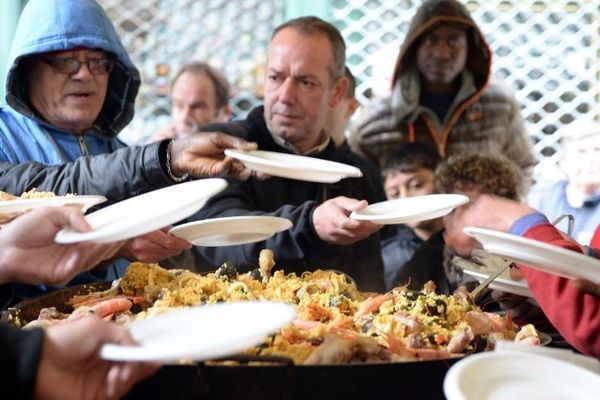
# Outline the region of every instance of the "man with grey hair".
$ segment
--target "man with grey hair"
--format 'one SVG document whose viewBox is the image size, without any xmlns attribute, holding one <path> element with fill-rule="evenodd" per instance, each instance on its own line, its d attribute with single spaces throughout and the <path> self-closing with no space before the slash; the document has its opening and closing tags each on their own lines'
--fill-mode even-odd
<svg viewBox="0 0 600 400">
<path fill-rule="evenodd" d="M 170 138 L 178 138 L 197 131 L 201 127 L 211 123 L 227 122 L 232 114 L 229 105 L 230 87 L 228 81 L 222 73 L 208 63 L 196 61 L 184 65 L 177 73 L 172 81 L 171 92 L 171 111 L 172 123 L 158 130 L 148 142 L 154 142 Z"/>
<path fill-rule="evenodd" d="M 258 143 L 258 149 L 318 158 L 354 165 L 363 171 L 363 177 L 346 179 L 334 184 L 325 184 L 273 177 L 265 179 L 251 178 L 245 183 L 230 181 L 227 189 L 213 198 L 193 219 L 201 219 L 242 215 L 268 215 L 288 218 L 294 223 L 294 227 L 259 243 L 215 248 L 196 248 L 196 268 L 212 269 L 224 261 L 232 262 L 241 270 L 249 270 L 256 261 L 261 249 L 268 248 L 274 250 L 276 263 L 289 272 L 300 273 L 308 269 L 330 268 L 342 271 L 353 277 L 362 290 L 374 291 L 384 289 L 378 233 L 381 226 L 367 221 L 349 219 L 350 212 L 363 209 L 369 203 L 383 200 L 384 196 L 379 177 L 370 175 L 362 159 L 350 152 L 339 152 L 325 128 L 327 115 L 340 102 L 346 91 L 348 83 L 345 74 L 345 43 L 339 31 L 332 25 L 316 17 L 302 17 L 284 23 L 274 31 L 269 45 L 265 82 L 265 105 L 253 109 L 245 120 L 226 124 L 217 124 L 204 128 L 213 131 L 222 131 Z"/>
<path fill-rule="evenodd" d="M 562 145 L 560 163 L 560 167 L 565 177 L 553 182 L 545 181 L 537 182 L 531 189 L 527 197 L 527 203 L 553 221 L 564 214 L 571 214 L 574 218 L 573 229 L 570 233 L 578 242 L 585 245 L 589 244 L 595 230 L 600 223 L 600 123 L 590 119 L 582 118 L 562 128 Z"/>
</svg>

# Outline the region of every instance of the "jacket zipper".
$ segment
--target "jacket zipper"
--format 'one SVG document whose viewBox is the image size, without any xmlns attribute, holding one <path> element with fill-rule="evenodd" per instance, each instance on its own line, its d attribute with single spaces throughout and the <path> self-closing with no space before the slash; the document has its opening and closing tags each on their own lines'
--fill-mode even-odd
<svg viewBox="0 0 600 400">
<path fill-rule="evenodd" d="M 84 156 L 88 156 L 88 151 L 87 146 L 83 137 L 83 135 L 77 135 L 77 137 L 82 155 Z"/>
</svg>

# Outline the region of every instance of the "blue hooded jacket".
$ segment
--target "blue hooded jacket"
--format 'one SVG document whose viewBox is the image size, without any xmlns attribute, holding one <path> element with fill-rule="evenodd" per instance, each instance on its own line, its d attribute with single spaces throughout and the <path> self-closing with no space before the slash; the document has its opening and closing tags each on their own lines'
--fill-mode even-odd
<svg viewBox="0 0 600 400">
<path fill-rule="evenodd" d="M 140 85 L 140 74 L 132 63 L 110 20 L 102 8 L 92 0 L 29 0 L 19 20 L 9 57 L 6 80 L 6 103 L 0 104 L 0 161 L 15 163 L 34 161 L 50 165 L 72 161 L 82 156 L 110 153 L 126 145 L 116 138 L 118 134 L 131 120 L 134 112 L 134 101 Z M 102 109 L 93 126 L 82 136 L 57 127 L 42 119 L 32 107 L 28 97 L 28 76 L 22 72 L 23 60 L 38 54 L 73 49 L 80 47 L 102 50 L 111 54 L 115 62 L 109 77 L 107 94 Z M 112 279 L 121 274 L 128 263 L 125 259 L 116 262 L 102 274 L 96 276 L 89 272 L 79 274 L 69 285 Z M 49 289 L 43 285 L 33 287 L 26 285 L 16 285 L 15 294 L 18 299 L 31 296 Z M 104 193 L 76 193 L 89 195 Z"/>
<path fill-rule="evenodd" d="M 111 152 L 125 145 L 115 137 L 131 121 L 134 111 L 134 101 L 140 85 L 139 72 L 132 63 L 109 18 L 100 6 L 92 0 L 30 0 L 24 9 L 18 24 L 9 57 L 6 80 L 6 104 L 0 105 L 0 161 L 14 162 L 35 161 L 47 164 L 58 164 L 75 159 L 83 155 L 93 155 Z M 84 143 L 80 144 L 77 136 L 45 121 L 33 110 L 27 94 L 29 81 L 22 71 L 23 60 L 36 54 L 73 49 L 78 47 L 103 50 L 111 54 L 116 62 L 110 74 L 106 98 L 102 109 L 92 128 L 83 135 Z"/>
</svg>

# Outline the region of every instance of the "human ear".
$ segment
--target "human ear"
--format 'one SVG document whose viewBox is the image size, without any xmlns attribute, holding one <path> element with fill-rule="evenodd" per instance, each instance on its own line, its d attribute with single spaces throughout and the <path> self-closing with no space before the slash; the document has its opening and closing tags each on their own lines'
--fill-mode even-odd
<svg viewBox="0 0 600 400">
<path fill-rule="evenodd" d="M 336 106 L 346 93 L 347 89 L 349 83 L 347 78 L 345 76 L 338 79 L 335 84 L 333 88 L 333 93 L 330 100 L 329 105 L 332 108 Z"/>
</svg>

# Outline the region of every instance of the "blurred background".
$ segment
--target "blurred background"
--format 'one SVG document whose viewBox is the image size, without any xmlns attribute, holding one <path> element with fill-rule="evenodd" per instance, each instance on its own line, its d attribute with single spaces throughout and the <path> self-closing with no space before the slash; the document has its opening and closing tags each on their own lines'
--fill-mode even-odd
<svg viewBox="0 0 600 400">
<path fill-rule="evenodd" d="M 201 0 L 98 0 L 113 21 L 134 62 L 141 71 L 143 83 L 137 99 L 135 119 L 120 136 L 129 144 L 141 143 L 168 120 L 170 111 L 169 83 L 181 65 L 193 60 L 204 60 L 221 69 L 232 84 L 233 96 L 230 103 L 235 117 L 242 117 L 254 106 L 261 103 L 266 47 L 271 32 L 280 22 L 303 15 L 316 15 L 333 23 L 339 28 L 347 43 L 347 64 L 358 79 L 357 98 L 364 105 L 372 98 L 389 90 L 391 72 L 409 22 L 421 1 L 399 0 Z M 599 120 L 600 116 L 600 3 L 596 0 L 482 0 L 478 1 L 464 1 L 487 38 L 494 53 L 493 71 L 511 86 L 522 106 L 528 130 L 534 142 L 539 163 L 535 172 L 536 178 L 556 179 L 560 128 L 583 115 Z M 12 34 L 25 0 L 1 0 L 0 5 L 0 75 L 3 79 Z M 0 92 L 4 99 L 4 84 Z"/>
</svg>

